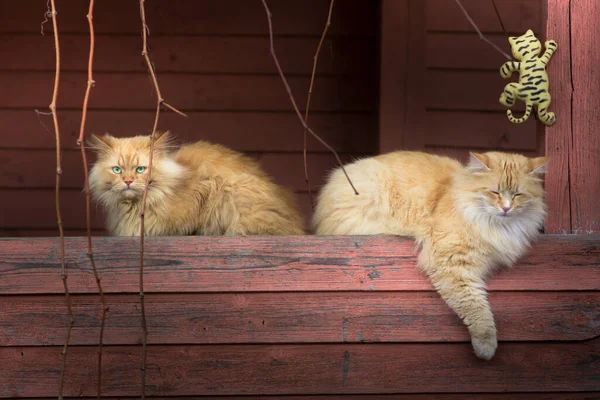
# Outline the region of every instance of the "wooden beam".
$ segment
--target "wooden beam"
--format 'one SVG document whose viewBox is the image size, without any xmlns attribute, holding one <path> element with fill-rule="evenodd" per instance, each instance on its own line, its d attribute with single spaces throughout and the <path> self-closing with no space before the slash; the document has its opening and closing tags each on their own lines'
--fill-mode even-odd
<svg viewBox="0 0 600 400">
<path fill-rule="evenodd" d="M 571 200 L 572 231 L 576 234 L 591 234 L 600 233 L 600 70 L 600 25 L 600 3 L 596 0 L 574 0 L 570 4 L 571 59 L 573 94 L 572 105 L 572 146 L 569 161 Z"/>
<path fill-rule="evenodd" d="M 257 237 L 240 238 L 180 237 L 148 237 L 146 249 L 145 284 L 147 293 L 221 292 L 226 291 L 242 292 L 333 291 L 433 291 L 431 284 L 416 267 L 416 255 L 413 241 L 394 236 L 321 236 Z M 505 270 L 489 281 L 490 291 L 539 290 L 600 290 L 600 236 L 552 236 L 544 235 L 527 255 L 512 270 Z M 22 239 L 0 239 L 0 294 L 63 294 L 63 285 L 57 274 L 58 266 L 57 238 L 26 238 Z M 94 240 L 95 257 L 103 280 L 104 291 L 108 293 L 138 293 L 139 237 L 99 237 Z M 70 289 L 72 293 L 96 293 L 97 287 L 90 270 L 85 237 L 66 239 Z"/>
<path fill-rule="evenodd" d="M 424 150 L 426 124 L 425 119 L 425 91 L 426 53 L 425 2 L 421 0 L 382 0 L 381 10 L 380 69 L 379 118 L 379 149 L 381 153 L 404 149 L 411 150 Z"/>
<path fill-rule="evenodd" d="M 569 154 L 572 148 L 571 113 L 571 102 L 573 95 L 573 90 L 571 85 L 570 40 L 569 2 L 562 0 L 545 0 L 547 16 L 546 35 L 546 40 L 555 40 L 558 45 L 558 49 L 554 54 L 547 68 L 550 84 L 550 92 L 552 99 L 550 110 L 556 114 L 557 120 L 553 127 L 545 127 L 545 154 L 551 157 L 546 176 L 546 198 L 549 208 L 549 213 L 545 227 L 546 233 L 554 233 L 567 234 L 572 232 L 571 225 L 571 207 L 570 203 L 571 191 L 569 183 Z"/>
</svg>

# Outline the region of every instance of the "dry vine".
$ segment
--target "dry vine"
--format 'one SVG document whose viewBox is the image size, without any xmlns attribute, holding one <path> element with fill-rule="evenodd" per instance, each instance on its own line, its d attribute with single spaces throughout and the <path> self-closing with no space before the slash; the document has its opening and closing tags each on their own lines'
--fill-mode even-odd
<svg viewBox="0 0 600 400">
<path fill-rule="evenodd" d="M 87 230 L 88 254 L 89 259 L 99 292 L 102 310 L 101 311 L 101 318 L 98 349 L 97 380 L 97 398 L 101 399 L 102 365 L 103 342 L 106 314 L 108 311 L 100 278 L 96 266 L 93 251 L 91 234 L 90 199 L 90 192 L 88 170 L 87 160 L 84 142 L 84 132 L 87 114 L 87 110 L 90 92 L 92 87 L 95 83 L 92 72 L 95 43 L 95 39 L 93 21 L 93 16 L 94 0 L 90 0 L 89 8 L 87 16 L 90 33 L 90 46 L 88 66 L 88 76 L 87 85 L 82 108 L 82 117 L 79 136 L 76 144 L 80 147 L 84 173 L 86 208 L 86 226 Z"/>
<path fill-rule="evenodd" d="M 483 35 L 481 31 L 470 16 L 464 7 L 460 0 L 455 0 L 455 1 L 462 11 L 470 23 L 478 34 L 480 39 L 487 43 L 506 58 L 511 61 L 513 58 L 505 52 L 498 46 Z M 494 7 L 497 11 L 495 3 L 493 3 Z M 499 18 L 499 13 L 498 16 Z M 501 23 L 503 26 L 502 22 Z"/>
<path fill-rule="evenodd" d="M 322 144 L 333 153 L 355 194 L 359 194 L 354 186 L 343 165 L 336 151 L 328 144 L 307 125 L 307 123 L 300 112 L 292 93 L 289 85 L 281 67 L 275 51 L 273 36 L 272 19 L 272 15 L 268 6 L 265 0 L 261 0 L 267 15 L 269 31 L 270 47 L 270 52 L 287 92 L 293 107 L 304 129 L 310 133 Z"/>
<path fill-rule="evenodd" d="M 51 9 L 49 15 L 52 20 L 54 35 L 56 61 L 54 87 L 51 104 L 49 106 L 50 112 L 52 116 L 54 125 L 56 142 L 56 174 L 55 195 L 56 213 L 60 239 L 61 276 L 63 283 L 68 311 L 68 327 L 65 341 L 61 355 L 62 359 L 61 366 L 59 390 L 58 398 L 63 399 L 64 380 L 65 374 L 67 353 L 73 324 L 73 318 L 72 305 L 67 282 L 67 272 L 65 262 L 65 255 L 64 234 L 61 214 L 60 209 L 60 180 L 62 172 L 61 163 L 60 134 L 56 109 L 56 104 L 58 93 L 60 77 L 60 49 L 57 22 L 56 18 L 57 14 L 55 0 L 50 0 Z"/>
<path fill-rule="evenodd" d="M 313 59 L 313 66 L 310 83 L 309 87 L 304 119 L 308 123 L 308 118 L 311 99 L 314 82 L 318 61 L 318 60 L 322 45 L 326 36 L 331 23 L 331 19 L 334 3 L 335 0 L 331 0 L 326 23 Z M 314 206 L 313 198 L 308 175 L 307 158 L 307 129 L 304 129 L 304 134 L 303 154 L 304 166 L 305 180 L 308 190 L 311 206 Z"/>
<path fill-rule="evenodd" d="M 144 267 L 144 240 L 145 234 L 144 229 L 145 211 L 148 192 L 148 187 L 150 182 L 153 163 L 154 146 L 155 142 L 161 106 L 164 106 L 182 116 L 187 117 L 187 115 L 168 104 L 162 97 L 153 65 L 148 54 L 147 41 L 147 37 L 149 29 L 146 23 L 144 0 L 139 0 L 141 21 L 142 25 L 142 35 L 143 41 L 142 54 L 145 60 L 155 88 L 157 99 L 156 113 L 153 127 L 150 138 L 150 146 L 147 176 L 144 190 L 140 215 L 140 256 L 139 279 L 139 289 L 141 313 L 142 333 L 142 364 L 141 368 L 142 400 L 145 399 L 147 340 L 148 333 L 146 319 L 145 309 L 143 273 Z"/>
</svg>

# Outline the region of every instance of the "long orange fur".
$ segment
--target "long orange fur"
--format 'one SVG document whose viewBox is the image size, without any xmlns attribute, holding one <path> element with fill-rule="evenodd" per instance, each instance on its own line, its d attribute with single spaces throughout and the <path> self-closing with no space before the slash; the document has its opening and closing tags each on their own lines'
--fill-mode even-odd
<svg viewBox="0 0 600 400">
<path fill-rule="evenodd" d="M 206 142 L 198 142 L 184 145 L 177 150 L 172 143 L 172 138 L 167 131 L 156 140 L 154 153 L 152 177 L 149 187 L 145 217 L 145 234 L 151 236 L 186 235 L 299 235 L 304 234 L 302 217 L 298 211 L 293 193 L 275 184 L 254 160 L 240 153 L 219 145 Z M 113 236 L 140 236 L 140 208 L 146 178 L 150 140 L 148 136 L 117 138 L 107 135 L 100 137 L 92 135 L 91 147 L 96 151 L 98 158 L 90 173 L 90 187 L 95 201 L 103 206 L 107 217 L 107 228 Z M 120 173 L 115 173 L 115 166 Z"/>
<path fill-rule="evenodd" d="M 345 167 L 361 193 L 359 197 L 348 191 L 344 176 L 339 169 L 334 170 L 319 195 L 313 218 L 313 230 L 320 235 L 360 235 L 391 234 L 414 237 L 420 250 L 419 266 L 428 275 L 439 294 L 464 322 L 470 333 L 473 347 L 478 357 L 488 360 L 494 356 L 497 346 L 496 328 L 485 288 L 485 280 L 497 266 L 514 264 L 525 252 L 538 235 L 544 223 L 546 211 L 542 181 L 548 157 L 528 158 L 521 155 L 495 152 L 480 154 L 472 153 L 470 163 L 465 166 L 453 159 L 417 152 L 399 151 L 357 161 Z"/>
</svg>

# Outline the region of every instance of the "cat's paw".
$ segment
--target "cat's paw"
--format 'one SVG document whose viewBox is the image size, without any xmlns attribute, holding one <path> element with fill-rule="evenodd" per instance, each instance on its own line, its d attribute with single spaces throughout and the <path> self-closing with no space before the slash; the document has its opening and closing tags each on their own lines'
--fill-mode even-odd
<svg viewBox="0 0 600 400">
<path fill-rule="evenodd" d="M 511 70 L 508 62 L 506 62 L 500 69 L 500 74 L 502 78 L 507 79 L 511 77 L 513 73 L 513 71 Z"/>
<path fill-rule="evenodd" d="M 557 43 L 553 40 L 549 40 L 545 42 L 545 48 L 547 48 L 551 47 L 555 49 L 557 48 Z"/>
<path fill-rule="evenodd" d="M 472 345 L 474 349 L 476 356 L 481 359 L 488 360 L 492 359 L 495 354 L 497 347 L 497 340 L 495 335 L 492 337 L 480 338 L 472 337 Z"/>
</svg>

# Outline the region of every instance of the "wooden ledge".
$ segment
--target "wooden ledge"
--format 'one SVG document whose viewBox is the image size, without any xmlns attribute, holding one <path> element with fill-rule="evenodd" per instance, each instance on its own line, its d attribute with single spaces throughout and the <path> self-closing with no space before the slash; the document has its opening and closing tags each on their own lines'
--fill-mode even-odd
<svg viewBox="0 0 600 400">
<path fill-rule="evenodd" d="M 417 269 L 413 241 L 393 236 L 290 236 L 282 237 L 209 238 L 205 237 L 147 237 L 145 264 L 145 287 L 147 293 L 334 291 L 433 291 L 432 285 Z M 600 235 L 580 236 L 544 235 L 514 268 L 500 272 L 489 281 L 489 291 L 529 291 L 600 290 Z M 0 294 L 63 294 L 63 289 L 60 277 L 58 238 L 22 238 L 16 239 L 0 239 Z M 96 237 L 93 242 L 95 257 L 106 293 L 138 293 L 139 238 L 125 237 Z M 87 255 L 86 238 L 78 237 L 65 239 L 70 289 L 72 293 L 96 293 L 97 289 Z"/>
</svg>

